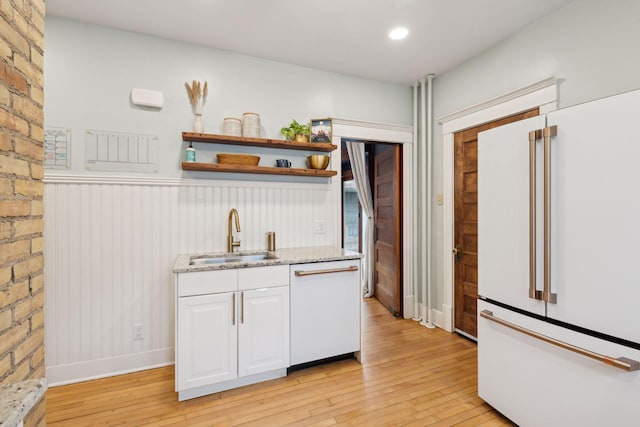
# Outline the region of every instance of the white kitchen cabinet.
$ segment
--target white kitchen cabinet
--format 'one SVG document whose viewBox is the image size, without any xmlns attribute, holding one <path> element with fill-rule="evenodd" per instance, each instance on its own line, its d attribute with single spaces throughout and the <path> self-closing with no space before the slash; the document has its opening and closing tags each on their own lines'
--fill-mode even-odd
<svg viewBox="0 0 640 427">
<path fill-rule="evenodd" d="M 179 361 L 178 390 L 183 390 L 234 379 L 237 377 L 238 360 L 237 355 L 237 326 L 235 318 L 235 306 L 236 302 L 235 293 L 215 294 L 184 297 L 178 299 L 178 311 L 177 352 Z"/>
<path fill-rule="evenodd" d="M 289 361 L 289 265 L 264 267 L 229 269 L 178 274 L 176 282 L 178 299 L 176 307 L 176 389 L 179 393 L 179 401 L 274 378 L 285 376 Z"/>
<path fill-rule="evenodd" d="M 240 320 L 238 334 L 238 375 L 241 377 L 288 367 L 289 363 L 289 286 L 283 286 L 274 288 L 262 288 L 240 292 Z"/>
</svg>

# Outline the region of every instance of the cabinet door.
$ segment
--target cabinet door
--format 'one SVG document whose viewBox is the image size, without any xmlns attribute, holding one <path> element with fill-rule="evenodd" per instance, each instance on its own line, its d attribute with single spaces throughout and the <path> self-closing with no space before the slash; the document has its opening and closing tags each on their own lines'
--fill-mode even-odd
<svg viewBox="0 0 640 427">
<path fill-rule="evenodd" d="M 176 370 L 179 391 L 212 384 L 237 378 L 237 320 L 236 299 L 235 292 L 229 293 L 184 297 L 178 299 L 177 355 Z"/>
<path fill-rule="evenodd" d="M 272 288 L 264 288 L 239 292 L 240 303 L 239 336 L 239 367 L 238 372 L 240 377 L 288 367 L 289 363 L 289 290 L 287 286 Z"/>
</svg>

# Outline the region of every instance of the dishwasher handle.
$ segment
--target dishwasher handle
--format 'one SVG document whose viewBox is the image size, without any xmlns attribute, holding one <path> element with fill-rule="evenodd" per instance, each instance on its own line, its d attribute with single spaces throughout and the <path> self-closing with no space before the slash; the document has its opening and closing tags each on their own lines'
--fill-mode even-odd
<svg viewBox="0 0 640 427">
<path fill-rule="evenodd" d="M 298 270 L 295 271 L 295 276 L 300 277 L 308 276 L 312 275 L 327 274 L 343 272 L 351 272 L 358 271 L 358 266 L 353 265 L 348 267 L 331 269 L 315 270 L 306 271 Z"/>
</svg>

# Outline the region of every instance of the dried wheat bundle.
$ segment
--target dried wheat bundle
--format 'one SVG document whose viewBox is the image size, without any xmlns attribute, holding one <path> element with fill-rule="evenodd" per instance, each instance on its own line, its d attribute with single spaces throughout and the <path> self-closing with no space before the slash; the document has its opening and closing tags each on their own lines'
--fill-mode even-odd
<svg viewBox="0 0 640 427">
<path fill-rule="evenodd" d="M 208 83 L 205 81 L 203 86 L 199 81 L 193 80 L 191 86 L 185 81 L 185 85 L 189 98 L 192 107 L 195 109 L 202 106 L 206 100 L 208 92 Z"/>
</svg>

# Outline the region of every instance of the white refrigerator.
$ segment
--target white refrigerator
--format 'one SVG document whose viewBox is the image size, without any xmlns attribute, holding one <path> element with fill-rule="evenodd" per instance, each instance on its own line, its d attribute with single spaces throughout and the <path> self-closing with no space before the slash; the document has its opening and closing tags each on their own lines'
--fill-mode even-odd
<svg viewBox="0 0 640 427">
<path fill-rule="evenodd" d="M 479 396 L 520 426 L 640 426 L 640 225 L 640 90 L 563 109 L 480 133 L 478 143 L 478 386 Z"/>
</svg>

